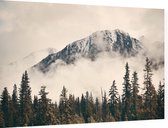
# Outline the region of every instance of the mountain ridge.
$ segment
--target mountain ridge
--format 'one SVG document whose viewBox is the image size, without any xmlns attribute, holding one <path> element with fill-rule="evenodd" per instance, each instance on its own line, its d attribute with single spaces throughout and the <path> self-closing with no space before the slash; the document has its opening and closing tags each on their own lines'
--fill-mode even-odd
<svg viewBox="0 0 168 128">
<path fill-rule="evenodd" d="M 105 52 L 111 55 L 115 55 L 116 53 L 124 57 L 129 57 L 136 56 L 143 48 L 143 46 L 141 42 L 135 38 L 131 37 L 129 34 L 129 33 L 123 31 L 123 30 L 116 29 L 114 30 L 107 30 L 97 31 L 93 33 L 89 36 L 79 40 L 77 40 L 67 45 L 61 50 L 56 53 L 51 54 L 32 67 L 33 69 L 37 69 L 43 72 L 44 73 L 48 71 L 49 71 L 49 67 L 55 63 L 55 67 L 59 66 L 57 65 L 74 64 L 77 59 L 82 57 L 91 59 L 93 61 L 96 59 L 99 53 Z"/>
</svg>

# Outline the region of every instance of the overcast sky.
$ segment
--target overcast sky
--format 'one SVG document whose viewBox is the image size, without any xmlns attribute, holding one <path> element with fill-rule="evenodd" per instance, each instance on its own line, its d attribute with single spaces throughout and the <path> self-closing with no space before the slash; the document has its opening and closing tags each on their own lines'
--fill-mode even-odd
<svg viewBox="0 0 168 128">
<path fill-rule="evenodd" d="M 112 30 L 118 28 L 127 32 L 132 36 L 138 38 L 144 36 L 150 39 L 149 46 L 154 41 L 159 41 L 163 42 L 164 38 L 164 14 L 163 10 L 153 9 L 120 8 L 96 6 L 71 5 L 39 3 L 12 2 L 11 2 L 0 2 L 0 60 L 1 58 L 0 65 L 3 64 L 9 63 L 22 58 L 28 55 L 29 53 L 50 47 L 60 50 L 66 45 L 74 41 L 85 37 L 96 31 L 108 29 L 108 30 Z"/>
</svg>

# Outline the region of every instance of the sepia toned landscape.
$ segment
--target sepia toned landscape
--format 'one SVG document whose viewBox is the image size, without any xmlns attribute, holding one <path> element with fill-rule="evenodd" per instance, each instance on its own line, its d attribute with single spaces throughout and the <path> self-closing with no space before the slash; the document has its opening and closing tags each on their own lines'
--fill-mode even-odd
<svg viewBox="0 0 168 128">
<path fill-rule="evenodd" d="M 127 8 L 121 7 L 57 4 L 52 3 L 0 2 L 0 96 L 0 127 L 38 126 L 51 125 L 76 124 L 106 122 L 113 122 L 143 120 L 164 119 L 164 89 L 165 83 L 164 78 L 164 10 L 160 9 Z"/>
</svg>

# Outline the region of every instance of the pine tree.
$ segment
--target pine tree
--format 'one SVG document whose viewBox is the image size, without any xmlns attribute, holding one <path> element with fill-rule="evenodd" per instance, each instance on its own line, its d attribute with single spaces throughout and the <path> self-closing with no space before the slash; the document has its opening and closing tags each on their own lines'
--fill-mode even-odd
<svg viewBox="0 0 168 128">
<path fill-rule="evenodd" d="M 110 96 L 109 102 L 109 106 L 111 114 L 115 119 L 115 120 L 119 120 L 120 119 L 119 108 L 119 101 L 118 96 L 119 96 L 115 81 L 116 80 L 114 80 L 112 85 L 109 91 L 109 98 Z"/>
<path fill-rule="evenodd" d="M 137 72 L 134 72 L 133 74 L 131 84 L 132 82 L 132 90 L 131 88 L 132 97 L 131 112 L 131 116 L 132 114 L 131 119 L 133 120 L 137 120 L 138 118 L 138 111 L 140 108 L 139 107 L 140 105 L 138 101 L 139 101 L 139 94 L 138 96 L 139 91 L 138 76 Z"/>
<path fill-rule="evenodd" d="M 37 118 L 38 116 L 38 124 L 43 125 L 47 125 L 56 124 L 56 119 L 55 115 L 53 111 L 54 111 L 53 105 L 51 103 L 51 99 L 47 98 L 48 92 L 46 92 L 46 86 L 41 86 L 41 90 L 39 92 L 40 97 L 39 102 L 39 110 Z"/>
<path fill-rule="evenodd" d="M 1 102 L 2 116 L 3 114 L 4 124 L 6 127 L 7 127 L 11 126 L 9 124 L 9 113 L 10 115 L 9 108 L 9 94 L 7 88 L 5 87 L 2 93 L 1 98 L 2 99 Z"/>
<path fill-rule="evenodd" d="M 89 92 L 87 91 L 86 90 L 86 94 L 85 99 L 83 96 L 81 99 L 81 104 L 83 104 L 82 109 L 83 107 L 82 111 L 83 109 L 83 114 L 85 122 L 86 123 L 88 123 L 95 122 L 93 118 L 93 114 L 94 104 L 92 93 L 91 92 L 89 96 Z"/>
<path fill-rule="evenodd" d="M 82 117 L 80 117 L 80 105 L 79 96 L 75 101 L 75 96 L 71 94 L 70 93 L 69 98 L 68 100 L 70 109 L 69 108 L 70 112 L 69 110 L 70 118 L 70 123 L 73 124 L 83 123 L 84 121 Z"/>
<path fill-rule="evenodd" d="M 83 94 L 82 93 L 81 100 L 81 106 L 80 104 L 81 108 L 81 112 L 83 117 L 85 121 L 86 124 L 87 122 L 87 118 L 86 114 L 87 116 L 86 112 L 87 114 L 86 109 L 86 100 Z"/>
<path fill-rule="evenodd" d="M 70 94 L 69 95 L 69 99 L 68 100 L 69 102 L 69 106 L 71 110 L 70 114 L 74 116 L 75 114 L 75 99 L 74 95 Z"/>
<path fill-rule="evenodd" d="M 156 118 L 156 114 L 157 100 L 157 96 L 155 88 L 152 82 L 152 70 L 151 65 L 152 67 L 152 62 L 147 58 L 146 57 L 146 62 L 144 72 L 144 84 L 145 88 L 144 99 L 144 106 L 145 110 L 144 115 L 144 119 L 154 119 Z"/>
<path fill-rule="evenodd" d="M 80 100 L 78 96 L 75 101 L 75 113 L 79 116 L 81 116 L 81 113 Z"/>
<path fill-rule="evenodd" d="M 111 122 L 115 121 L 114 117 L 112 116 L 110 112 L 109 107 L 107 96 L 105 90 L 104 92 L 104 96 L 102 98 L 102 121 L 105 122 Z"/>
<path fill-rule="evenodd" d="M 92 95 L 90 96 L 89 97 L 89 93 L 87 90 L 85 98 L 82 93 L 81 102 L 81 109 L 83 117 L 84 117 L 85 123 L 87 123 L 91 122 L 90 118 L 91 120 L 92 111 L 92 107 L 91 107 L 93 104 L 93 99 Z"/>
<path fill-rule="evenodd" d="M 129 73 L 129 71 L 130 73 L 128 64 L 127 62 L 125 68 L 126 72 L 124 78 L 124 84 L 123 82 L 124 87 L 123 88 L 122 103 L 122 113 L 121 118 L 123 121 L 126 120 L 130 120 L 131 116 L 131 111 L 130 113 L 131 107 L 131 86 L 130 82 Z"/>
<path fill-rule="evenodd" d="M 39 121 L 38 115 L 39 113 L 39 104 L 38 97 L 36 96 L 34 96 L 33 105 L 32 110 L 33 108 L 33 126 L 36 126 L 40 124 Z"/>
<path fill-rule="evenodd" d="M 20 103 L 20 124 L 21 126 L 25 126 L 32 125 L 32 104 L 31 93 L 31 89 L 29 85 L 29 79 L 27 71 L 25 71 L 22 77 L 21 85 L 20 90 L 20 95 L 19 93 L 20 97 L 19 96 L 20 101 L 19 101 Z"/>
<path fill-rule="evenodd" d="M 163 85 L 160 81 L 159 86 L 157 93 L 157 115 L 159 119 L 164 119 L 164 83 Z"/>
<path fill-rule="evenodd" d="M 106 92 L 104 92 L 104 96 L 102 98 L 102 120 L 103 122 L 107 122 L 107 120 L 108 112 L 109 112 L 107 99 Z"/>
<path fill-rule="evenodd" d="M 121 117 L 122 109 L 122 104 L 120 96 L 119 97 L 119 101 L 118 106 L 119 112 L 120 118 L 119 116 L 119 121 L 121 121 Z"/>
<path fill-rule="evenodd" d="M 94 100 L 92 94 L 93 93 L 90 93 L 88 103 L 88 109 L 89 117 L 89 121 L 90 123 L 94 123 L 95 121 L 93 117 L 94 109 Z"/>
<path fill-rule="evenodd" d="M 13 125 L 11 126 L 17 127 L 15 126 L 19 126 L 19 119 L 18 121 L 19 117 L 18 115 L 19 111 L 19 106 L 18 99 L 17 88 L 16 83 L 13 88 L 12 101 L 12 106 L 13 120 Z"/>
<path fill-rule="evenodd" d="M 9 108 L 8 112 L 9 110 L 8 121 L 8 125 L 9 127 L 13 126 L 13 122 L 14 118 L 12 117 L 14 117 L 13 108 L 13 103 L 11 97 L 9 95 Z"/>
<path fill-rule="evenodd" d="M 69 103 L 67 96 L 67 92 L 68 92 L 66 88 L 63 86 L 63 87 L 60 97 L 59 109 L 60 113 L 60 120 L 62 124 L 70 124 L 71 122 L 71 114 L 70 116 L 71 111 Z"/>
<path fill-rule="evenodd" d="M 101 122 L 102 121 L 101 116 L 101 105 L 98 98 L 96 97 L 95 103 L 94 112 L 95 117 L 93 118 L 97 121 L 95 122 Z"/>
<path fill-rule="evenodd" d="M 89 119 L 91 112 L 89 104 L 89 92 L 87 90 L 85 98 L 86 102 L 86 123 L 89 123 Z"/>
</svg>

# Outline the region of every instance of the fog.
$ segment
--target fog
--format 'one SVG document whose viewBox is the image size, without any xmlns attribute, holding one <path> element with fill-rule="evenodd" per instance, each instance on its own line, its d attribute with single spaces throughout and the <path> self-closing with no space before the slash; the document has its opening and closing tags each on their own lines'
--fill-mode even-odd
<svg viewBox="0 0 168 128">
<path fill-rule="evenodd" d="M 30 62 L 28 67 L 23 58 L 33 52 L 39 51 L 40 49 L 55 48 L 59 51 L 67 45 L 72 42 L 88 36 L 94 32 L 104 30 L 113 30 L 117 28 L 129 33 L 131 36 L 142 40 L 144 47 L 147 51 L 147 56 L 157 59 L 164 58 L 164 10 L 160 9 L 127 8 L 123 8 L 99 6 L 90 6 L 55 4 L 50 4 L 18 2 L 4 2 L 0 4 L 0 78 L 0 93 L 2 92 L 4 87 L 7 87 L 11 95 L 14 84 L 17 84 L 18 88 L 20 87 L 21 78 L 24 71 L 39 61 L 39 56 L 41 60 L 43 55 L 38 55 L 38 61 L 35 59 L 26 60 Z M 143 71 L 145 63 L 145 59 L 141 54 L 135 58 L 123 59 L 121 56 L 111 57 L 105 54 L 100 54 L 96 61 L 92 62 L 86 59 L 81 59 L 76 62 L 75 65 L 68 65 L 57 68 L 56 71 L 52 69 L 45 75 L 38 72 L 33 73 L 29 73 L 30 81 L 30 85 L 32 89 L 32 95 L 38 95 L 41 86 L 47 86 L 46 90 L 49 92 L 49 96 L 53 101 L 58 100 L 63 86 L 67 88 L 69 93 L 75 94 L 75 96 L 79 96 L 87 91 L 92 92 L 94 97 L 101 95 L 101 89 L 106 91 L 108 93 L 110 87 L 113 81 L 116 80 L 116 84 L 120 94 L 122 93 L 123 84 L 123 79 L 125 72 L 125 65 L 128 61 L 130 68 L 130 80 L 134 71 L 138 71 L 139 83 L 142 89 L 143 87 Z M 153 72 L 153 82 L 157 90 L 158 81 L 163 81 L 164 75 L 164 66 L 158 70 Z M 16 61 L 15 66 L 7 65 L 10 63 Z"/>
<path fill-rule="evenodd" d="M 34 77 L 32 77 L 32 81 L 34 85 L 35 86 L 40 85 L 45 85 L 47 86 L 47 90 L 50 92 L 49 96 L 53 99 L 58 99 L 63 86 L 63 85 L 68 89 L 69 93 L 74 94 L 76 95 L 74 96 L 81 96 L 81 94 L 86 92 L 87 91 L 92 92 L 93 96 L 101 96 L 101 89 L 106 91 L 108 93 L 109 90 L 113 80 L 116 80 L 116 84 L 120 95 L 122 94 L 123 85 L 122 85 L 124 81 L 123 78 L 125 74 L 125 66 L 126 62 L 128 62 L 130 67 L 130 79 L 131 81 L 132 74 L 134 71 L 138 71 L 139 83 L 141 88 L 140 90 L 140 94 L 143 93 L 142 90 L 143 86 L 144 88 L 143 81 L 143 76 L 144 72 L 143 71 L 145 63 L 145 57 L 144 60 L 136 58 L 126 59 L 124 59 L 121 57 L 110 58 L 109 56 L 103 56 L 102 58 L 98 58 L 96 61 L 92 62 L 89 60 L 85 59 L 81 59 L 74 65 L 70 65 L 63 67 L 59 67 L 56 71 L 52 72 L 52 68 L 50 71 L 47 75 L 41 75 L 39 79 L 39 74 Z M 159 81 L 163 81 L 164 76 L 163 75 L 163 69 L 159 69 L 158 71 L 153 71 L 153 82 L 157 90 L 157 87 L 159 83 Z M 39 86 L 38 86 L 36 92 L 40 89 Z"/>
<path fill-rule="evenodd" d="M 32 96 L 34 95 L 38 95 L 41 86 L 45 85 L 47 87 L 46 89 L 49 93 L 48 97 L 52 99 L 54 101 L 58 101 L 59 99 L 60 94 L 63 87 L 64 85 L 68 90 L 68 94 L 73 94 L 76 96 L 81 96 L 81 94 L 86 92 L 87 91 L 92 92 L 93 96 L 96 97 L 96 96 L 100 98 L 101 94 L 101 90 L 105 90 L 108 94 L 109 89 L 112 84 L 113 80 L 115 80 L 120 95 L 121 95 L 123 91 L 123 85 L 122 85 L 124 81 L 123 78 L 125 74 L 125 65 L 127 61 L 129 63 L 130 71 L 130 81 L 131 79 L 134 71 L 138 72 L 138 76 L 139 80 L 138 82 L 140 85 L 140 91 L 139 95 L 143 93 L 142 88 L 144 87 L 143 83 L 144 77 L 143 79 L 144 73 L 143 71 L 145 63 L 145 58 L 140 55 L 142 54 L 139 54 L 139 56 L 126 59 L 120 56 L 116 56 L 112 58 L 112 57 L 106 54 L 99 54 L 98 59 L 97 57 L 96 61 L 91 61 L 87 59 L 82 58 L 78 60 L 75 64 L 60 66 L 59 67 L 55 69 L 51 66 L 49 72 L 45 74 L 41 72 L 37 71 L 29 73 L 30 83 L 30 85 L 32 89 Z M 20 88 L 20 83 L 22 74 L 24 71 L 24 69 L 19 69 L 17 72 L 8 68 L 7 72 L 3 74 L 3 83 L 1 87 L 0 85 L 0 90 L 3 90 L 3 86 L 7 86 L 9 90 L 10 94 L 12 91 L 12 87 L 15 82 Z M 160 81 L 164 82 L 163 81 L 164 77 L 164 69 L 163 67 L 158 70 L 153 70 L 153 82 L 157 90 L 159 82 Z"/>
</svg>

